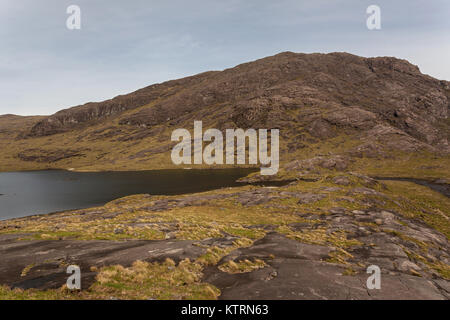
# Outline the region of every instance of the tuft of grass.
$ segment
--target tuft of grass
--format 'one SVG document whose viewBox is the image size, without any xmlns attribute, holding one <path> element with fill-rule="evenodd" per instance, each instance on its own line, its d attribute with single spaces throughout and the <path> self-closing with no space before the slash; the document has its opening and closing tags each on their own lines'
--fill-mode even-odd
<svg viewBox="0 0 450 320">
<path fill-rule="evenodd" d="M 106 267 L 102 268 L 97 276 L 97 281 L 89 290 L 89 298 L 98 298 L 113 297 L 117 299 L 142 299 L 146 300 L 151 299 L 163 300 L 184 299 L 215 299 L 220 295 L 220 291 L 212 285 L 201 282 L 202 273 L 202 269 L 200 265 L 192 262 L 189 259 L 181 260 L 177 266 L 172 259 L 168 259 L 162 263 L 150 263 L 142 261 L 135 261 L 131 267 L 127 268 L 119 265 Z"/>
<path fill-rule="evenodd" d="M 238 248 L 251 246 L 254 242 L 252 240 L 245 238 L 240 238 L 233 242 L 233 245 L 222 248 L 215 246 L 207 249 L 206 253 L 196 259 L 198 263 L 203 266 L 215 265 L 225 256 L 234 250 Z"/>
<path fill-rule="evenodd" d="M 21 273 L 21 277 L 25 277 L 31 270 L 35 265 L 33 262 L 32 264 L 28 265 L 23 269 Z"/>
<path fill-rule="evenodd" d="M 246 260 L 238 261 L 238 262 L 231 260 L 227 262 L 224 263 L 218 267 L 221 271 L 226 272 L 231 274 L 242 273 L 246 273 L 254 271 L 263 268 L 267 266 L 265 262 L 264 261 L 259 259 L 255 259 L 252 261 L 245 259 Z"/>
</svg>

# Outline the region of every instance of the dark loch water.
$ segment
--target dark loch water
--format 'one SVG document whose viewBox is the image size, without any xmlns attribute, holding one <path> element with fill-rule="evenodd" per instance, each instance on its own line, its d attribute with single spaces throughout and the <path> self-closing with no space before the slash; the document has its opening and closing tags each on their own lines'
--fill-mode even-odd
<svg viewBox="0 0 450 320">
<path fill-rule="evenodd" d="M 156 195 L 171 195 L 198 192 L 241 185 L 235 181 L 255 170 L 249 169 L 188 170 L 160 170 L 129 172 L 75 172 L 56 170 L 21 172 L 0 172 L 0 220 L 37 214 L 102 205 L 109 201 L 128 195 L 144 193 Z"/>
</svg>

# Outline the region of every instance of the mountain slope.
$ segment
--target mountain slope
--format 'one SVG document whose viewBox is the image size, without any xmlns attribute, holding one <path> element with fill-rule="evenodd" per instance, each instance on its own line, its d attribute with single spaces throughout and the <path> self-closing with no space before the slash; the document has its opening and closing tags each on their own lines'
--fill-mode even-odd
<svg viewBox="0 0 450 320">
<path fill-rule="evenodd" d="M 450 128 L 449 114 L 450 102 L 450 83 L 421 74 L 417 67 L 404 60 L 389 57 L 365 58 L 345 53 L 315 54 L 301 54 L 286 52 L 218 72 L 209 72 L 144 88 L 132 93 L 99 103 L 91 103 L 63 110 L 44 118 L 37 118 L 31 127 L 27 126 L 14 139 L 2 139 L 1 146 L 5 151 L 0 160 L 0 170 L 44 168 L 48 167 L 96 170 L 121 170 L 171 167 L 170 150 L 173 144 L 170 140 L 170 133 L 177 128 L 192 129 L 194 120 L 202 120 L 205 128 L 279 128 L 281 136 L 281 162 L 286 163 L 292 160 L 332 153 L 351 157 L 390 158 L 399 152 L 407 154 L 446 157 L 449 151 Z M 0 130 L 13 134 L 0 124 Z"/>
</svg>

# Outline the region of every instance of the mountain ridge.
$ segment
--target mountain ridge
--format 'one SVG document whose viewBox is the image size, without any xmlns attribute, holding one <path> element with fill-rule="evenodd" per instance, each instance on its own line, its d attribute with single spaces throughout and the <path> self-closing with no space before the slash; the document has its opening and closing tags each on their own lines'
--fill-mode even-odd
<svg viewBox="0 0 450 320">
<path fill-rule="evenodd" d="M 421 73 L 418 67 L 405 60 L 389 57 L 366 58 L 343 52 L 309 54 L 284 52 L 276 55 L 241 64 L 221 71 L 210 71 L 187 77 L 156 84 L 101 102 L 92 102 L 59 111 L 53 115 L 30 119 L 19 129 L 9 130 L 0 120 L 0 130 L 7 131 L 9 140 L 3 144 L 9 168 L 13 167 L 12 160 L 17 161 L 24 168 L 41 168 L 45 163 L 50 167 L 68 167 L 106 169 L 158 168 L 170 166 L 169 152 L 171 148 L 170 133 L 177 128 L 191 128 L 194 120 L 202 120 L 205 128 L 281 128 L 283 161 L 288 162 L 316 149 L 311 155 L 329 152 L 361 157 L 387 157 L 389 153 L 396 152 L 449 154 L 450 150 L 450 82 L 436 79 Z M 15 142 L 20 141 L 22 148 L 10 146 L 13 135 Z M 49 153 L 57 161 L 44 161 Z M 342 146 L 337 148 L 323 147 L 331 143 Z M 64 154 L 74 155 L 65 159 Z M 31 159 L 41 159 L 38 163 Z"/>
</svg>

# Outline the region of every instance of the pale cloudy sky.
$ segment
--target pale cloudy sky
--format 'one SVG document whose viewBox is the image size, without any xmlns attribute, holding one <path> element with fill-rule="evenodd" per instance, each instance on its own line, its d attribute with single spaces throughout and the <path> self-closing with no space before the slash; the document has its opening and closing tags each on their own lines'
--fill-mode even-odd
<svg viewBox="0 0 450 320">
<path fill-rule="evenodd" d="M 269 0 L 127 0 L 0 0 L 0 114 L 11 113 L 24 115 L 53 113 L 61 109 L 91 101 L 101 101 L 151 84 L 210 70 L 219 70 L 284 51 L 305 52 L 323 52 L 344 51 L 363 56 L 394 56 L 406 59 L 420 67 L 421 71 L 439 79 L 450 80 L 450 0 L 444 0 Z M 381 30 L 371 31 L 366 28 L 366 7 L 376 3 L 381 9 Z M 81 30 L 66 29 L 67 7 L 74 4 L 81 8 Z"/>
</svg>

